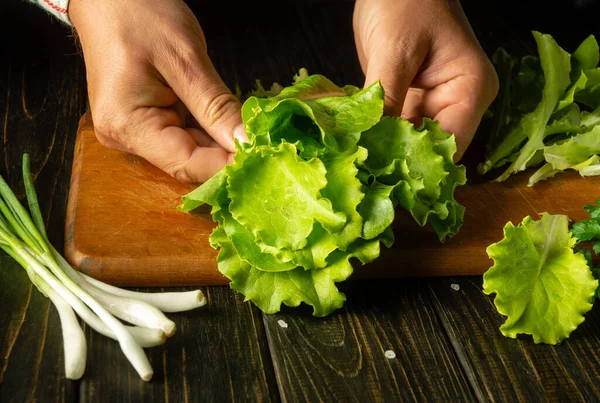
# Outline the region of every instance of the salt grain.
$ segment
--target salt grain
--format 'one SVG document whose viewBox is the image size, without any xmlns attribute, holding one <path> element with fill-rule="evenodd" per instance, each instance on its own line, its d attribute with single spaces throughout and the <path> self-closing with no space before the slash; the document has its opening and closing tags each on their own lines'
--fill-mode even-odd
<svg viewBox="0 0 600 403">
<path fill-rule="evenodd" d="M 386 358 L 391 359 L 397 358 L 395 352 L 391 350 L 386 350 L 384 354 Z"/>
<path fill-rule="evenodd" d="M 289 327 L 288 326 L 288 325 L 285 321 L 280 319 L 276 322 L 278 323 L 280 327 L 285 328 Z"/>
<path fill-rule="evenodd" d="M 460 290 L 460 288 L 459 284 L 451 284 L 451 286 L 450 286 L 453 290 L 458 291 Z"/>
</svg>

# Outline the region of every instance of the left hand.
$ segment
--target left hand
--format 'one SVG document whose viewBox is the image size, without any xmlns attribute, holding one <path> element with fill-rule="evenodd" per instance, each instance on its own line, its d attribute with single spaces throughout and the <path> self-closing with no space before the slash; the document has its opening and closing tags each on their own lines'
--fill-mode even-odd
<svg viewBox="0 0 600 403">
<path fill-rule="evenodd" d="M 457 146 L 456 160 L 460 158 L 473 138 L 482 116 L 497 94 L 498 88 L 498 79 L 493 66 L 478 43 L 458 0 L 356 0 L 353 20 L 355 40 L 361 66 L 366 76 L 365 86 L 380 80 L 384 88 L 386 113 L 395 116 L 400 115 L 418 125 L 425 116 L 439 121 L 443 130 L 456 134 Z"/>
</svg>

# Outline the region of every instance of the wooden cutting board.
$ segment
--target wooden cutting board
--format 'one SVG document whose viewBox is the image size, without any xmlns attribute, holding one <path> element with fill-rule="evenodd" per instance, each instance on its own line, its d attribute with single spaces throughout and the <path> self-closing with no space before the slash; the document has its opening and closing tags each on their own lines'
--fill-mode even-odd
<svg viewBox="0 0 600 403">
<path fill-rule="evenodd" d="M 175 207 L 181 202 L 180 196 L 193 190 L 194 186 L 183 185 L 139 157 L 105 148 L 96 140 L 91 119 L 87 114 L 80 121 L 76 144 L 66 222 L 65 254 L 68 260 L 82 271 L 103 281 L 123 286 L 158 286 L 226 284 L 227 280 L 216 269 L 216 251 L 209 246 L 208 238 L 214 226 L 207 208 L 195 216 L 178 212 Z M 530 172 L 514 176 L 504 184 L 485 181 L 472 171 L 468 171 L 469 183 L 457 189 L 456 197 L 466 208 L 464 224 L 458 235 L 441 245 L 431 229 L 418 227 L 407 213 L 399 211 L 395 225 L 396 242 L 390 250 L 383 249 L 381 257 L 374 262 L 355 271 L 354 278 L 372 278 L 414 276 L 440 276 L 482 274 L 491 264 L 485 248 L 503 237 L 502 229 L 508 220 L 518 224 L 527 214 L 535 217 L 542 212 L 566 214 L 576 221 L 587 216 L 581 206 L 600 198 L 600 178 L 582 178 L 572 171 L 530 188 L 526 186 Z"/>
</svg>

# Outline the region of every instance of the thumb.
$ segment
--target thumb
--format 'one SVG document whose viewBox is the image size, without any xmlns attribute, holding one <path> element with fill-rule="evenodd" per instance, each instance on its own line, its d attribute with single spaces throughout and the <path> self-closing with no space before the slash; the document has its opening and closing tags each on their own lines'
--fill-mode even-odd
<svg viewBox="0 0 600 403">
<path fill-rule="evenodd" d="M 180 53 L 172 56 L 178 60 L 167 62 L 165 67 L 157 66 L 160 72 L 176 94 L 181 99 L 195 119 L 212 138 L 227 151 L 235 152 L 234 138 L 243 143 L 248 140 L 243 127 L 241 116 L 241 104 L 237 97 L 231 93 L 216 71 L 205 50 L 200 47 L 203 45 L 195 45 L 196 47 L 189 57 L 182 57 Z"/>
<path fill-rule="evenodd" d="M 402 43 L 396 43 L 391 46 L 381 46 L 374 52 L 366 52 L 367 56 L 367 63 L 365 75 L 365 87 L 379 80 L 384 88 L 385 96 L 385 106 L 384 110 L 387 115 L 395 116 L 399 116 L 402 112 L 408 90 L 427 54 L 414 46 L 406 45 Z"/>
</svg>

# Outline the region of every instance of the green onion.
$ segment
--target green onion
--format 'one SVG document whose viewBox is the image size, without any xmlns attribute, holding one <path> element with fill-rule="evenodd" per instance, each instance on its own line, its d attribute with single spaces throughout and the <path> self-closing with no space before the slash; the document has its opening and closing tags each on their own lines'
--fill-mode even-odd
<svg viewBox="0 0 600 403">
<path fill-rule="evenodd" d="M 4 179 L 0 175 L 0 247 L 24 268 L 33 284 L 52 301 L 58 312 L 63 333 L 66 378 L 78 379 L 83 375 L 86 365 L 86 346 L 85 337 L 75 313 L 94 330 L 119 342 L 123 352 L 143 380 L 151 380 L 153 370 L 142 348 L 160 345 L 175 332 L 175 324 L 161 312 L 177 312 L 196 308 L 204 305 L 207 301 L 201 291 L 158 293 L 141 293 L 119 289 L 80 273 L 72 267 L 49 242 L 45 229 L 31 173 L 29 157 L 26 153 L 23 157 L 23 176 L 30 213 L 25 209 Z M 127 326 L 120 322 L 117 317 L 134 325 Z"/>
</svg>

